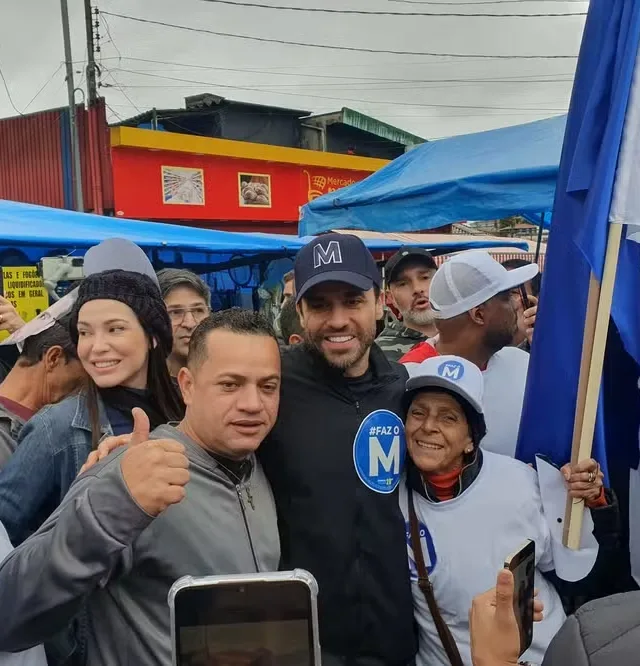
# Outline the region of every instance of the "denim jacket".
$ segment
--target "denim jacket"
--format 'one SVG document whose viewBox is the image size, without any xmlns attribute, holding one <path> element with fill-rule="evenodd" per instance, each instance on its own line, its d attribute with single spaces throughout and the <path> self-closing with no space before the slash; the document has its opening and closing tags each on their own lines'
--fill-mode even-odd
<svg viewBox="0 0 640 666">
<path fill-rule="evenodd" d="M 15 451 L 20 432 L 25 423 L 23 419 L 9 410 L 9 409 L 0 403 L 0 469 L 7 464 L 8 461 Z"/>
<path fill-rule="evenodd" d="M 17 449 L 6 465 L 0 471 L 0 521 L 5 527 L 13 545 L 17 546 L 33 533 L 58 506 L 74 481 L 92 449 L 91 427 L 88 413 L 86 392 L 81 391 L 56 404 L 43 408 L 27 422 L 21 431 Z M 113 434 L 103 404 L 99 403 L 101 437 Z"/>
</svg>

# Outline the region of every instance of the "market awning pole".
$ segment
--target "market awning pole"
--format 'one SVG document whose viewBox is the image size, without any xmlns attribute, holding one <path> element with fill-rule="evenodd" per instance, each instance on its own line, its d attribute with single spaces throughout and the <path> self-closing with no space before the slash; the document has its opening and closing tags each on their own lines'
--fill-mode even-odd
<svg viewBox="0 0 640 666">
<path fill-rule="evenodd" d="M 535 257 L 535 263 L 538 263 L 540 255 L 543 234 L 544 214 L 542 212 L 538 231 L 537 242 Z"/>
</svg>

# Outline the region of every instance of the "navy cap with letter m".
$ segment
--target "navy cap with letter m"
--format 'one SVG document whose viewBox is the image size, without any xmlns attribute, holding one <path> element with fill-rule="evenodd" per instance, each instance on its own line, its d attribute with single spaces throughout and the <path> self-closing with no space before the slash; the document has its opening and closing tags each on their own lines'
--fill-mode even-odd
<svg viewBox="0 0 640 666">
<path fill-rule="evenodd" d="M 322 283 L 331 282 L 344 283 L 364 291 L 368 291 L 375 286 L 380 287 L 381 283 L 380 272 L 372 255 L 359 237 L 350 234 L 330 233 L 315 238 L 301 249 L 297 254 L 294 267 L 296 290 L 296 302 L 300 301 L 308 290 Z"/>
</svg>

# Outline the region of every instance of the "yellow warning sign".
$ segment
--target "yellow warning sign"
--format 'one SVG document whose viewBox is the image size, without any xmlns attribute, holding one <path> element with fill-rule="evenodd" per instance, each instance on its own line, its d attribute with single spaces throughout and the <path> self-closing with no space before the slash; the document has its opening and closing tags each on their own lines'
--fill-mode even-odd
<svg viewBox="0 0 640 666">
<path fill-rule="evenodd" d="M 2 295 L 11 302 L 25 322 L 32 319 L 49 307 L 49 296 L 36 268 L 32 266 L 25 267 L 2 267 Z M 5 339 L 9 334 L 3 330 L 0 334 L 0 340 Z"/>
</svg>

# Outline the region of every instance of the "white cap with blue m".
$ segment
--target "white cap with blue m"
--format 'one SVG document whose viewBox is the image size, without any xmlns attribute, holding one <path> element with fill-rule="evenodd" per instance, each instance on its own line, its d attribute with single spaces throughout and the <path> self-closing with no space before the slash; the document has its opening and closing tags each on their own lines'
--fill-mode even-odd
<svg viewBox="0 0 640 666">
<path fill-rule="evenodd" d="M 409 363 L 405 364 L 410 377 L 406 383 L 406 391 L 410 392 L 428 387 L 434 387 L 446 389 L 464 398 L 479 414 L 483 414 L 483 401 L 484 381 L 481 370 L 473 363 L 461 357 L 450 355 L 430 357 L 421 363 Z"/>
</svg>

